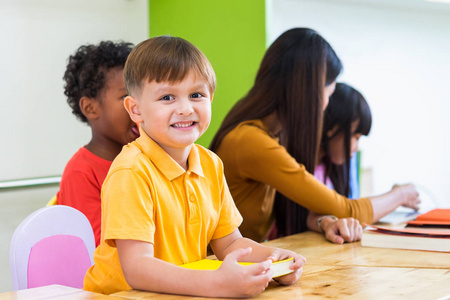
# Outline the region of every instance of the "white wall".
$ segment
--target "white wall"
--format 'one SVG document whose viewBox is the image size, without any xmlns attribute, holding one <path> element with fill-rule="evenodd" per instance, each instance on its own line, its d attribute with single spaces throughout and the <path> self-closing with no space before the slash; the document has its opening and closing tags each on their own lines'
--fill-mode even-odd
<svg viewBox="0 0 450 300">
<path fill-rule="evenodd" d="M 268 35 L 271 42 L 283 32 L 293 27 L 308 27 L 317 30 L 333 47 L 344 64 L 344 72 L 338 80 L 345 81 L 361 91 L 368 101 L 373 115 L 373 123 L 372 130 L 368 138 L 362 138 L 360 144 L 362 152 L 362 168 L 372 169 L 372 191 L 376 194 L 382 193 L 390 189 L 394 183 L 402 183 L 411 182 L 417 185 L 424 203 L 423 208 L 435 206 L 450 207 L 450 156 L 448 152 L 450 145 L 450 92 L 449 88 L 450 76 L 450 4 L 437 4 L 417 0 L 375 1 L 275 0 L 270 2 L 268 7 L 270 24 Z"/>
<path fill-rule="evenodd" d="M 77 149 L 87 143 L 90 138 L 90 129 L 73 116 L 63 93 L 63 82 L 62 78 L 68 58 L 81 45 L 87 43 L 97 43 L 103 40 L 124 40 L 136 44 L 148 37 L 148 0 L 0 0 L 0 88 L 2 96 L 0 102 L 0 181 L 50 175 L 61 175 L 67 161 Z M 58 190 L 58 185 L 6 190 L 0 190 L 0 292 L 12 291 L 12 284 L 9 266 L 9 246 L 14 230 L 25 217 L 38 208 L 43 207 Z"/>
<path fill-rule="evenodd" d="M 62 78 L 68 58 L 80 45 L 88 43 L 97 43 L 103 40 L 122 40 L 137 43 L 148 37 L 148 0 L 0 0 L 0 88 L 2 96 L 0 103 L 0 128 L 1 132 L 0 163 L 0 181 L 6 180 L 55 175 L 61 175 L 66 162 L 78 148 L 90 141 L 90 129 L 73 116 L 63 93 L 63 82 Z"/>
</svg>

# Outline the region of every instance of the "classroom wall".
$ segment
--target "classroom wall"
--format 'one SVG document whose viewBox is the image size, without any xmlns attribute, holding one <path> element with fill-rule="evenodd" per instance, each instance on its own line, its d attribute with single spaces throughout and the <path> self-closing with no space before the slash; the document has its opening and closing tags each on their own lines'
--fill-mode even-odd
<svg viewBox="0 0 450 300">
<path fill-rule="evenodd" d="M 217 79 L 217 86 L 212 107 L 212 120 L 209 128 L 206 133 L 196 142 L 208 148 L 210 142 L 226 114 L 236 101 L 246 94 L 252 85 L 261 60 L 266 48 L 265 4 L 264 0 L 229 0 L 225 1 L 219 0 L 194 0 L 190 1 L 178 0 L 150 0 L 150 36 L 169 35 L 182 37 L 188 40 L 198 47 L 209 59 L 215 71 Z"/>
<path fill-rule="evenodd" d="M 0 181 L 54 175 L 60 175 L 68 159 L 83 145 L 90 141 L 90 128 L 73 116 L 63 93 L 63 82 L 62 78 L 68 58 L 81 44 L 96 43 L 105 39 L 130 41 L 136 43 L 148 37 L 148 0 L 27 0 L 0 0 L 0 85 L 2 92 L 2 99 L 0 103 L 0 125 L 2 144 L 0 148 Z"/>
<path fill-rule="evenodd" d="M 80 147 L 90 140 L 90 128 L 80 122 L 72 115 L 63 93 L 63 75 L 68 57 L 81 45 L 87 43 L 97 43 L 103 39 L 124 40 L 136 43 L 148 37 L 148 0 L 0 0 L 0 86 L 2 93 L 0 104 L 0 181 L 51 175 L 61 175 L 66 162 Z M 16 189 L 0 189 L 0 293 L 13 290 L 9 265 L 9 246 L 14 230 L 24 218 L 32 212 L 44 206 L 58 190 L 58 185 L 45 186 Z"/>
<path fill-rule="evenodd" d="M 270 2 L 268 9 L 270 23 L 268 35 L 270 42 L 286 30 L 293 27 L 309 27 L 316 30 L 329 41 L 343 62 L 345 70 L 339 79 L 352 85 L 361 91 L 369 103 L 373 116 L 372 130 L 368 138 L 362 138 L 360 144 L 362 152 L 362 168 L 371 172 L 371 189 L 374 194 L 380 194 L 390 189 L 394 183 L 415 183 L 420 191 L 424 208 L 436 206 L 450 207 L 450 157 L 447 152 L 450 148 L 450 94 L 447 89 L 450 78 L 450 4 L 441 4 L 416 0 L 373 1 L 367 0 L 354 1 L 332 0 L 277 0 Z"/>
</svg>

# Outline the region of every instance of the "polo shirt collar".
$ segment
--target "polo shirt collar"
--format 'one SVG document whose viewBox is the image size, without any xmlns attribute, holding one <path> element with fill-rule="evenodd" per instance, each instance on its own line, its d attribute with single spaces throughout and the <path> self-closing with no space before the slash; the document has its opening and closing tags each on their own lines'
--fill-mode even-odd
<svg viewBox="0 0 450 300">
<path fill-rule="evenodd" d="M 165 176 L 170 180 L 172 180 L 182 175 L 186 172 L 174 159 L 151 138 L 147 135 L 145 131 L 140 127 L 139 129 L 140 133 L 140 137 L 135 140 L 139 147 L 142 151 Z M 200 160 L 200 157 L 197 146 L 194 144 L 191 148 L 188 159 L 189 167 L 188 172 L 192 172 L 204 178 L 204 175 Z"/>
</svg>

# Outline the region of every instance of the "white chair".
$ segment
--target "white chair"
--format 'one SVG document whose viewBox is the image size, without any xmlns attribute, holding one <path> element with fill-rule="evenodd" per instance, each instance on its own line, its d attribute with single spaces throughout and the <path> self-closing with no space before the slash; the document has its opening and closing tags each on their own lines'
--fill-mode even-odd
<svg viewBox="0 0 450 300">
<path fill-rule="evenodd" d="M 84 276 L 87 270 L 93 263 L 93 253 L 95 249 L 95 241 L 92 227 L 84 214 L 72 207 L 61 205 L 53 205 L 39 209 L 28 216 L 16 229 L 13 235 L 10 247 L 10 265 L 14 290 L 18 290 L 54 284 L 58 284 L 82 289 Z"/>
</svg>

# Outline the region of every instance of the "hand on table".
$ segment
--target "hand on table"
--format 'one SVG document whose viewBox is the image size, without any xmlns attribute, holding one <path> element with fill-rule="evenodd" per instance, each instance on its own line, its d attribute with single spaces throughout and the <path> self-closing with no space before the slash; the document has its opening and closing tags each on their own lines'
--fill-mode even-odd
<svg viewBox="0 0 450 300">
<path fill-rule="evenodd" d="M 324 232 L 325 238 L 331 242 L 338 244 L 341 244 L 345 242 L 352 242 L 359 241 L 361 238 L 363 229 L 358 220 L 353 218 L 344 218 L 335 220 L 326 216 L 321 222 L 321 226 Z"/>
</svg>

